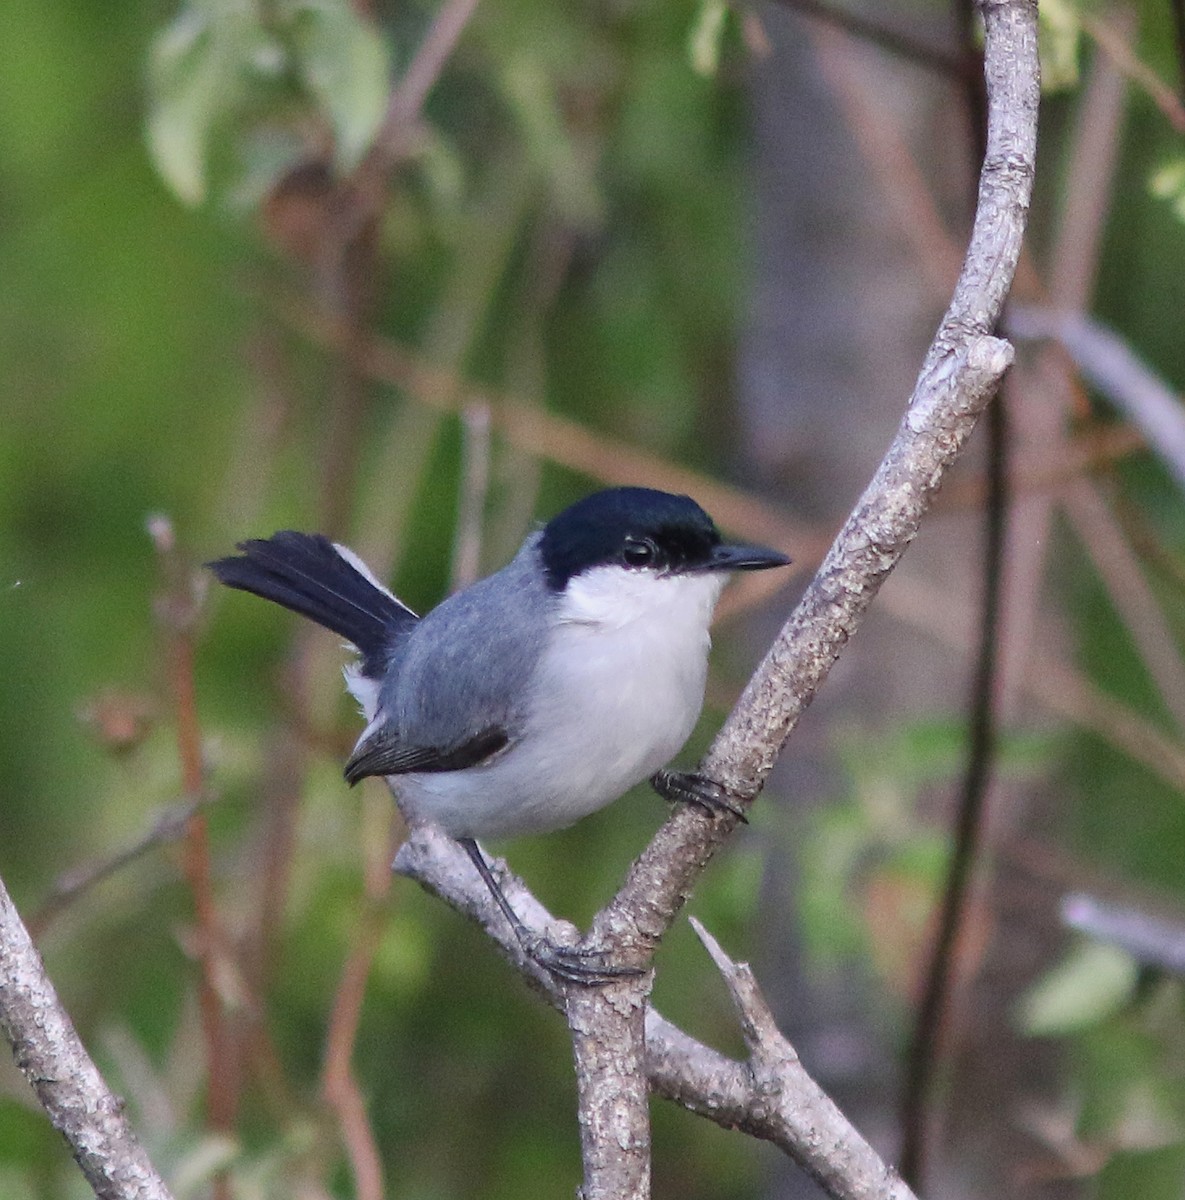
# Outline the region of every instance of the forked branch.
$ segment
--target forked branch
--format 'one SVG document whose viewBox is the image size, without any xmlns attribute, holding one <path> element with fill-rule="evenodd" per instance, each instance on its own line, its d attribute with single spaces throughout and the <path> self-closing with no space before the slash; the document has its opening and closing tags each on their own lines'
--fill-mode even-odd
<svg viewBox="0 0 1185 1200">
<path fill-rule="evenodd" d="M 1017 262 L 1034 169 L 1038 91 L 1035 0 L 985 0 L 983 10 L 990 125 L 975 224 L 962 273 L 892 446 L 817 574 L 700 766 L 744 806 L 756 797 L 793 728 L 911 540 L 933 496 L 1011 360 L 1011 347 L 994 335 Z M 573 1033 L 580 1093 L 586 1200 L 642 1200 L 649 1195 L 648 1087 L 720 1122 L 774 1141 L 810 1169 L 835 1196 L 851 1200 L 905 1200 L 909 1193 L 886 1166 L 868 1158 L 858 1171 L 845 1154 L 862 1140 L 841 1118 L 834 1137 L 819 1137 L 822 1110 L 809 1107 L 821 1097 L 780 1035 L 764 1026 L 760 1006 L 737 968 L 718 960 L 733 984 L 761 1071 L 728 1059 L 681 1033 L 649 1008 L 650 971 L 601 988 L 561 986 L 525 960 L 461 850 L 441 835 L 419 830 L 400 852 L 396 867 L 478 920 L 531 981 L 565 1012 Z M 0 1021 L 44 1106 L 66 1136 L 98 1196 L 165 1198 L 169 1194 L 126 1125 L 119 1100 L 108 1091 L 78 1041 L 6 893 L 0 888 Z M 731 833 L 736 817 L 712 818 L 687 808 L 672 815 L 634 865 L 621 891 L 595 920 L 587 944 L 615 960 L 648 969 L 658 945 L 712 855 Z M 510 898 L 527 924 L 545 930 L 550 918 L 525 890 L 511 881 Z M 803 1122 L 780 1119 L 788 1105 L 805 1115 Z"/>
<path fill-rule="evenodd" d="M 994 336 L 1017 265 L 1034 176 L 1039 80 L 1035 0 L 988 0 L 979 6 L 984 17 L 988 128 L 974 227 L 958 283 L 922 368 L 901 425 L 881 465 L 839 534 L 818 573 L 715 740 L 700 768 L 743 806 L 753 802 L 793 729 L 867 611 L 884 580 L 904 554 L 949 467 L 963 449 L 1013 357 L 1011 345 Z M 599 989 L 568 989 L 564 994 L 520 961 L 518 966 L 557 1003 L 562 1000 L 574 1031 L 585 1161 L 584 1200 L 649 1195 L 648 1122 L 644 1095 L 615 1074 L 626 1063 L 646 1062 L 652 1085 L 692 1109 L 737 1126 L 743 1095 L 725 1104 L 709 1082 L 732 1076 L 727 1060 L 716 1060 L 717 1076 L 702 1071 L 704 1049 L 651 1014 L 646 1021 L 647 1054 L 638 1047 L 650 985 L 649 973 Z M 618 896 L 597 916 L 585 944 L 614 961 L 648 967 L 661 940 L 707 863 L 733 830 L 735 817 L 713 818 L 689 807 L 675 812 L 634 864 Z M 497 918 L 456 856 L 429 836 L 417 836 L 401 851 L 396 867 L 478 919 L 516 961 L 519 957 L 500 932 Z M 907 1195 L 886 1168 L 873 1190 L 862 1190 L 837 1159 L 830 1189 L 837 1196 Z M 545 926 L 546 916 L 522 889 L 515 906 Z"/>
</svg>

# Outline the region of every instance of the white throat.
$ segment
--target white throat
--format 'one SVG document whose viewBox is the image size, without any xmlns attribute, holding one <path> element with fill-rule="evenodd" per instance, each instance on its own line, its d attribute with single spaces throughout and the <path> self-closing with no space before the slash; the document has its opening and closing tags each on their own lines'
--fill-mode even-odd
<svg viewBox="0 0 1185 1200">
<path fill-rule="evenodd" d="M 635 570 L 609 565 L 591 569 L 571 578 L 563 594 L 558 615 L 560 622 L 619 629 L 642 625 L 660 644 L 686 640 L 690 649 L 706 649 L 711 616 L 727 577 L 721 572 L 666 574 L 645 569 Z"/>
</svg>

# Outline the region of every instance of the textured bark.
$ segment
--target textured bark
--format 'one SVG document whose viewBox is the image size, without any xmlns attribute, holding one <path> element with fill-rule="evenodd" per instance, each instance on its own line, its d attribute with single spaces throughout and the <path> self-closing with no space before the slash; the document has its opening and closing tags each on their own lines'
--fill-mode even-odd
<svg viewBox="0 0 1185 1200">
<path fill-rule="evenodd" d="M 583 1200 L 639 1200 L 650 1195 L 649 1086 L 645 1066 L 645 1024 L 650 975 L 641 987 L 633 980 L 597 989 L 569 988 L 565 1012 L 573 1042 L 579 1098 L 579 1116 L 585 1182 L 580 1194 Z"/>
<path fill-rule="evenodd" d="M 477 920 L 552 1003 L 565 1009 L 573 1034 L 580 1091 L 585 1200 L 649 1196 L 648 1125 L 642 1063 L 655 1090 L 718 1122 L 776 1142 L 837 1197 L 853 1200 L 904 1200 L 911 1195 L 803 1070 L 792 1048 L 776 1028 L 750 974 L 714 950 L 742 1017 L 752 1060 L 738 1064 L 701 1045 L 647 1009 L 652 956 L 702 870 L 736 825 L 735 816 L 711 817 L 689 806 L 674 813 L 633 866 L 619 894 L 596 918 L 583 946 L 613 963 L 635 965 L 645 973 L 599 989 L 561 986 L 528 964 L 457 847 L 432 830 L 416 830 L 397 856 L 396 867 Z M 1033 179 L 1039 82 L 1035 0 L 983 3 L 989 127 L 974 230 L 954 296 L 928 352 L 904 418 L 884 459 L 818 572 L 699 767 L 743 805 L 752 803 L 799 718 L 861 622 L 881 584 L 909 546 L 942 478 L 964 446 L 1012 359 L 1011 345 L 993 336 L 1017 263 Z M 517 880 L 507 875 L 508 895 L 529 926 L 545 933 L 551 919 Z"/>
<path fill-rule="evenodd" d="M 104 1200 L 170 1200 L 170 1193 L 125 1119 L 122 1100 L 111 1092 L 81 1042 L 48 977 L 43 964 L 7 892 L 0 881 L 0 1026 L 12 1045 L 15 1061 L 33 1088 L 55 1127 L 62 1133 L 96 1196 Z"/>
<path fill-rule="evenodd" d="M 959 455 L 1012 358 L 1011 346 L 993 336 L 1018 259 L 1034 172 L 1039 81 L 1034 3 L 1028 0 L 983 5 L 987 30 L 985 67 L 989 93 L 989 131 L 975 223 L 966 258 L 952 301 L 931 345 L 903 420 L 884 460 L 836 539 L 822 566 L 699 766 L 742 803 L 750 803 L 762 786 L 786 741 L 848 640 L 857 630 L 881 584 L 909 546 L 947 469 Z M 594 935 L 646 963 L 701 870 L 732 829 L 733 820 L 709 821 L 696 811 L 676 812 L 635 864 L 621 892 L 594 923 Z"/>
<path fill-rule="evenodd" d="M 768 1137 L 792 1148 L 789 1152 L 835 1200 L 912 1200 L 913 1193 L 894 1170 L 887 1166 L 804 1069 L 792 1045 L 782 1034 L 748 964 L 733 962 L 709 933 L 692 917 L 693 926 L 723 976 L 733 999 L 749 1054 L 750 1091 L 762 1102 L 750 1105 L 750 1112 L 741 1127 L 757 1136 Z"/>
<path fill-rule="evenodd" d="M 698 1044 L 648 1010 L 651 956 L 705 865 L 737 821 L 686 809 L 673 814 L 635 864 L 619 894 L 596 918 L 585 948 L 644 973 L 598 989 L 560 984 L 526 961 L 459 848 L 433 831 L 417 831 L 397 858 L 397 866 L 481 922 L 537 988 L 566 1013 L 573 1035 L 579 1083 L 586 1200 L 649 1196 L 647 1085 L 714 1119 L 778 1143 L 834 1194 L 847 1200 L 906 1200 L 909 1194 L 803 1071 L 789 1043 L 778 1033 L 749 973 L 712 950 L 735 997 L 751 1061 L 737 1064 Z M 985 2 L 989 132 L 974 232 L 954 297 L 924 363 L 909 408 L 887 455 L 815 578 L 700 766 L 742 804 L 752 803 L 794 726 L 867 610 L 880 585 L 913 539 L 928 504 L 1011 360 L 1011 347 L 993 336 L 1016 265 L 1033 174 L 1038 90 L 1035 0 Z M 0 1024 L 14 1047 L 14 1056 L 99 1197 L 112 1200 L 168 1200 L 167 1192 L 80 1041 L 6 892 L 0 884 Z M 507 878 L 508 896 L 528 925 L 543 931 L 553 923 L 517 880 Z"/>
</svg>

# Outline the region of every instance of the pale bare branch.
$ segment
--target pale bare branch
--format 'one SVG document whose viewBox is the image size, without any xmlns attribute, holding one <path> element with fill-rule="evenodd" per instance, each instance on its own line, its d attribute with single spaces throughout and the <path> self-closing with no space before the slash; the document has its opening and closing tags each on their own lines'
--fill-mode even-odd
<svg viewBox="0 0 1185 1200">
<path fill-rule="evenodd" d="M 740 804 L 752 803 L 790 733 L 913 537 L 938 485 L 964 445 L 1012 358 L 1011 346 L 993 336 L 1018 261 L 1034 171 L 1039 77 L 1036 44 L 1036 4 L 1029 0 L 983 4 L 986 29 L 985 62 L 989 101 L 988 142 L 971 242 L 948 311 L 933 341 L 897 436 L 812 583 L 700 766 Z M 621 1072 L 637 1072 L 644 1058 L 642 1031 L 654 951 L 709 859 L 736 825 L 736 817 L 714 818 L 686 808 L 675 812 L 634 865 L 618 896 L 598 915 L 583 948 L 645 972 L 598 989 L 566 989 L 580 1088 L 585 1200 L 648 1196 L 648 1117 L 644 1090 Z M 400 852 L 396 866 L 441 894 L 459 889 L 464 908 L 497 936 L 498 927 L 487 903 L 478 907 L 464 883 L 457 854 L 425 855 L 424 835 L 415 835 Z M 613 1114 L 600 1110 L 614 1087 L 618 1093 Z M 516 911 L 527 916 L 526 898 L 517 887 Z M 555 1000 L 556 984 L 532 977 Z M 837 1159 L 833 1168 L 847 1180 L 846 1166 Z"/>
<path fill-rule="evenodd" d="M 1097 320 L 1079 312 L 1061 312 L 1028 306 L 1010 312 L 1009 329 L 1015 336 L 1031 338 L 1048 337 L 1058 340 L 1083 376 L 1142 431 L 1152 451 L 1157 454 L 1181 487 L 1185 487 L 1185 413 L 1179 392 L 1153 370 L 1120 335 Z"/>
<path fill-rule="evenodd" d="M 749 1058 L 749 1093 L 762 1097 L 764 1125 L 781 1136 L 770 1138 L 785 1146 L 798 1163 L 836 1200 L 912 1200 L 913 1192 L 858 1133 L 802 1065 L 795 1050 L 780 1030 L 748 963 L 734 963 L 711 934 L 693 917 L 691 923 L 726 983 L 738 1015 Z"/>
<path fill-rule="evenodd" d="M 2 881 L 0 881 L 0 1026 L 13 1047 L 14 1058 L 55 1127 L 62 1133 L 85 1176 L 99 1200 L 171 1200 L 171 1194 L 129 1126 L 121 1098 L 112 1093 L 88 1054 L 55 991 L 42 962 Z"/>
</svg>

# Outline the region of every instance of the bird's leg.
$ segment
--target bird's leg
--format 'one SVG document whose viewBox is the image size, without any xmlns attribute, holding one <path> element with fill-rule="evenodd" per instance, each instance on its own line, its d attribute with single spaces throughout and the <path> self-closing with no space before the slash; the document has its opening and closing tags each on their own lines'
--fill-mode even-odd
<svg viewBox="0 0 1185 1200">
<path fill-rule="evenodd" d="M 603 985 L 619 979 L 643 974 L 643 969 L 595 962 L 599 951 L 577 947 L 558 946 L 528 930 L 511 906 L 477 844 L 473 838 L 458 838 L 459 844 L 463 847 L 528 957 L 538 965 L 564 980 L 591 986 Z"/>
<path fill-rule="evenodd" d="M 664 768 L 655 773 L 650 780 L 651 785 L 662 798 L 670 802 L 680 802 L 694 804 L 713 816 L 729 812 L 742 823 L 748 824 L 748 819 L 743 808 L 731 799 L 720 785 L 706 776 L 695 772 L 678 772 Z"/>
</svg>

